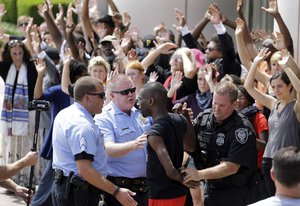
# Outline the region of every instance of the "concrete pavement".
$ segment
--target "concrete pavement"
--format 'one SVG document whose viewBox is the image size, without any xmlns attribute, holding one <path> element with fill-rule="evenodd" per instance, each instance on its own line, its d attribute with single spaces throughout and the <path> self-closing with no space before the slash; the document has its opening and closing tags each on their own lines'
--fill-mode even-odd
<svg viewBox="0 0 300 206">
<path fill-rule="evenodd" d="M 17 196 L 13 193 L 7 193 L 6 189 L 0 188 L 0 205 L 3 206 L 23 206 L 27 204 L 23 201 L 23 199 Z"/>
</svg>

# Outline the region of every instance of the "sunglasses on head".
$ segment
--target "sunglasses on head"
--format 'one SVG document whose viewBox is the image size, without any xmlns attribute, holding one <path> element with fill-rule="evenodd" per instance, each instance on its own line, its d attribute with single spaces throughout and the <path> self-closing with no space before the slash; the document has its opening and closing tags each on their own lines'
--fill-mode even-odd
<svg viewBox="0 0 300 206">
<path fill-rule="evenodd" d="M 28 26 L 29 23 L 25 22 L 23 23 L 19 23 L 18 26 L 20 27 L 24 26 Z"/>
<path fill-rule="evenodd" d="M 136 87 L 132 87 L 134 88 L 131 88 L 119 91 L 110 91 L 113 93 L 117 93 L 123 95 L 128 95 L 130 93 L 134 93 L 136 91 Z"/>
<path fill-rule="evenodd" d="M 88 93 L 86 94 L 90 95 L 98 96 L 103 99 L 105 98 L 105 93 L 104 92 L 100 93 L 95 92 L 93 93 Z"/>
</svg>

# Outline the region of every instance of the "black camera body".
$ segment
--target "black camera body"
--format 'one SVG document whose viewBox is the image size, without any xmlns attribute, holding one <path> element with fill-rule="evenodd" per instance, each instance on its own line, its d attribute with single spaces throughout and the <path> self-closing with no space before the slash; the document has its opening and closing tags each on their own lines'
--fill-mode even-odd
<svg viewBox="0 0 300 206">
<path fill-rule="evenodd" d="M 48 101 L 42 100 L 34 100 L 30 102 L 29 103 L 29 110 L 34 110 L 45 111 L 49 110 L 50 106 L 50 103 Z"/>
</svg>

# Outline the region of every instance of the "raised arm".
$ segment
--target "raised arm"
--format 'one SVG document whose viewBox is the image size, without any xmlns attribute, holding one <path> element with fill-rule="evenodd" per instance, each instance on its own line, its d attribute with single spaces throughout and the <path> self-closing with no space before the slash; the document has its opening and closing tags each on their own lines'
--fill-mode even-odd
<svg viewBox="0 0 300 206">
<path fill-rule="evenodd" d="M 258 50 L 252 40 L 250 32 L 245 19 L 244 17 L 243 10 L 243 0 L 237 0 L 237 9 L 238 17 L 244 22 L 244 26 L 242 30 L 241 29 L 242 34 L 241 38 L 242 36 L 243 39 L 245 47 L 246 48 L 249 55 L 251 59 L 251 60 L 255 58 L 257 56 L 258 52 Z"/>
<path fill-rule="evenodd" d="M 172 49 L 176 49 L 178 47 L 175 44 L 171 43 L 164 43 L 159 46 L 153 51 L 146 56 L 141 63 L 143 68 L 144 68 L 146 74 L 146 72 L 149 66 L 153 64 L 157 57 L 161 54 L 167 54 L 172 53 Z"/>
<path fill-rule="evenodd" d="M 63 38 L 63 37 L 57 26 L 54 21 L 50 14 L 49 10 L 49 6 L 47 1 L 45 1 L 43 8 L 44 19 L 47 24 L 49 32 L 52 37 L 57 49 L 60 50 L 62 44 Z"/>
<path fill-rule="evenodd" d="M 243 34 L 242 29 L 243 31 L 245 27 L 245 23 L 242 19 L 238 18 L 237 18 L 236 22 L 237 26 L 235 33 L 237 48 L 238 53 L 241 61 L 244 66 L 245 66 L 247 70 L 250 70 L 250 68 L 252 64 L 251 58 L 249 55 L 248 51 L 245 46 L 243 36 L 242 38 Z M 268 85 L 270 78 L 266 73 L 263 73 L 258 70 L 255 73 L 255 79 L 262 83 L 266 86 Z"/>
<path fill-rule="evenodd" d="M 296 90 L 297 95 L 296 102 L 294 106 L 294 110 L 297 117 L 298 122 L 300 122 L 300 85 L 300 80 L 289 66 L 288 63 L 289 59 L 292 58 L 287 50 L 282 50 L 282 59 L 279 61 L 278 62 L 280 65 L 284 70 L 289 78 L 292 84 L 294 89 Z M 299 67 L 297 69 L 299 72 Z"/>
<path fill-rule="evenodd" d="M 254 83 L 254 78 L 257 68 L 258 64 L 264 60 L 270 53 L 268 50 L 269 49 L 263 48 L 265 49 L 262 49 L 254 60 L 252 64 L 244 85 L 244 86 L 247 91 L 253 98 L 266 107 L 271 110 L 273 107 L 276 101 L 277 100 L 273 97 L 264 93 L 263 93 L 255 88 Z"/>
<path fill-rule="evenodd" d="M 82 27 L 85 39 L 87 43 L 86 45 L 86 49 L 89 51 L 93 50 L 92 49 L 91 46 L 93 46 L 89 44 L 89 39 L 93 39 L 95 34 L 94 30 L 93 29 L 92 24 L 90 20 L 89 13 L 89 0 L 83 0 L 83 2 L 81 12 L 79 15 L 80 18 L 82 23 Z"/>
<path fill-rule="evenodd" d="M 262 7 L 262 11 L 263 10 L 268 13 L 274 17 L 279 27 L 280 31 L 283 35 L 285 44 L 288 50 L 291 54 L 292 56 L 294 55 L 294 51 L 293 42 L 291 35 L 278 10 L 278 5 L 277 0 L 268 0 L 269 4 L 269 6 L 268 8 Z"/>
<path fill-rule="evenodd" d="M 38 74 L 35 86 L 34 93 L 34 99 L 38 99 L 42 96 L 43 92 L 43 79 L 46 69 L 45 62 L 41 59 L 37 59 L 37 64 L 36 62 L 35 67 L 36 69 Z"/>
<path fill-rule="evenodd" d="M 184 49 L 183 49 L 181 54 L 182 56 L 183 64 L 184 76 L 189 79 L 193 79 L 196 73 L 196 67 L 195 62 L 192 61 L 193 58 L 192 57 L 193 54 L 191 50 L 187 48 L 186 48 Z"/>
</svg>

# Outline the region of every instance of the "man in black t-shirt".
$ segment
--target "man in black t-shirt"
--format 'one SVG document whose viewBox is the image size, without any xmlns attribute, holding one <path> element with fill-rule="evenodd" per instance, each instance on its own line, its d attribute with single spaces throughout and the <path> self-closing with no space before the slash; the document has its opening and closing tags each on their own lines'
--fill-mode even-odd
<svg viewBox="0 0 300 206">
<path fill-rule="evenodd" d="M 162 205 L 166 206 L 170 205 L 175 206 L 182 206 L 184 205 L 187 192 L 187 187 L 182 184 L 182 177 L 179 170 L 182 167 L 184 147 L 189 147 L 188 142 L 185 141 L 185 135 L 189 135 L 190 130 L 192 135 L 193 133 L 191 122 L 187 122 L 186 118 L 181 115 L 177 114 L 168 113 L 167 108 L 167 92 L 163 85 L 157 82 L 145 84 L 140 92 L 138 99 L 138 104 L 144 117 L 151 116 L 154 122 L 152 128 L 147 132 L 148 142 L 147 149 L 148 155 L 147 170 L 148 195 L 149 199 L 148 204 L 158 206 Z"/>
</svg>

